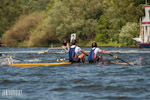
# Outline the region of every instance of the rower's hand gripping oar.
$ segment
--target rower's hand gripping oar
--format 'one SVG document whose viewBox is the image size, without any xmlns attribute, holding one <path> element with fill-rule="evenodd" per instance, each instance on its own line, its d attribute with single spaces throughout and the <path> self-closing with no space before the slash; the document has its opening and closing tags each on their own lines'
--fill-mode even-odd
<svg viewBox="0 0 150 100">
<path fill-rule="evenodd" d="M 57 59 L 56 61 L 58 62 L 66 60 L 64 59 Z"/>
<path fill-rule="evenodd" d="M 62 59 L 58 59 L 55 61 L 59 62 L 67 60 L 68 60 L 70 59 L 60 58 Z"/>
<path fill-rule="evenodd" d="M 114 56 L 111 54 L 107 54 L 115 58 L 116 59 L 118 59 L 122 61 L 123 62 L 127 63 L 128 65 L 132 65 L 122 59 L 120 58 L 117 57 L 119 56 Z"/>
</svg>

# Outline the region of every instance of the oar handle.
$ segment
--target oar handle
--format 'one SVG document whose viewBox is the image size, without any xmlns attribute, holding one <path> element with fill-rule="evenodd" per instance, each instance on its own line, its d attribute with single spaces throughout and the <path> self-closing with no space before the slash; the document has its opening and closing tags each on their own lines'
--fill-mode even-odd
<svg viewBox="0 0 150 100">
<path fill-rule="evenodd" d="M 55 60 L 58 62 L 67 60 L 69 59 L 63 58 Z"/>
</svg>

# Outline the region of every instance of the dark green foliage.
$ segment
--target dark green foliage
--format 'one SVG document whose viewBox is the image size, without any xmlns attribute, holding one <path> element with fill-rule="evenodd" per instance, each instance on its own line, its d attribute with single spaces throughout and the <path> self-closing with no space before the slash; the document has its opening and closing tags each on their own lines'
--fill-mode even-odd
<svg viewBox="0 0 150 100">
<path fill-rule="evenodd" d="M 22 6 L 23 12 L 21 13 L 26 14 L 33 13 L 35 11 L 41 11 L 46 10 L 47 4 L 51 1 L 49 0 L 19 0 L 20 2 L 21 8 Z"/>
<path fill-rule="evenodd" d="M 145 2 L 146 0 L 129 0 L 135 4 L 135 6 L 137 6 L 145 4 Z M 150 4 L 150 2 L 150 1 L 149 0 L 147 0 L 148 2 L 146 3 Z"/>
<path fill-rule="evenodd" d="M 19 4 L 19 0 L 0 0 L 0 38 L 4 32 L 9 29 L 10 26 L 12 26 L 21 13 L 22 8 L 21 7 Z"/>
<path fill-rule="evenodd" d="M 140 29 L 139 24 L 135 23 L 127 22 L 129 23 L 125 23 L 127 24 L 121 28 L 119 36 L 120 44 L 121 42 L 122 46 L 130 46 L 130 45 L 135 43 L 132 39 L 132 38 L 137 37 L 138 37 L 137 34 L 140 30 L 139 27 Z"/>
<path fill-rule="evenodd" d="M 142 13 L 139 9 L 135 7 L 134 3 L 129 0 L 111 0 L 111 3 L 110 0 L 106 0 L 105 3 L 107 4 L 107 8 L 101 17 L 100 16 L 99 23 L 99 30 L 97 34 L 96 40 L 97 40 L 99 36 L 100 40 L 100 42 L 104 42 L 107 43 L 108 41 L 112 41 L 119 42 L 119 35 L 120 31 L 119 30 L 125 25 L 126 25 L 127 22 L 138 22 L 140 17 L 138 16 L 142 15 Z M 106 3 L 107 2 L 109 3 Z"/>
<path fill-rule="evenodd" d="M 0 0 L 0 38 L 15 22 L 16 21 L 17 21 L 20 15 L 22 15 L 32 13 L 36 11 L 41 11 L 46 9 L 47 5 L 50 1 L 51 0 Z"/>
</svg>

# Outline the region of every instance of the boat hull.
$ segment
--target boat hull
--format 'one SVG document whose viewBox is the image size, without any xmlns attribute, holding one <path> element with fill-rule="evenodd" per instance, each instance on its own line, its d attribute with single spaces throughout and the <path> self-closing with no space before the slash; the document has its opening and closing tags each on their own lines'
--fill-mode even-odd
<svg viewBox="0 0 150 100">
<path fill-rule="evenodd" d="M 52 66 L 65 65 L 69 65 L 74 63 L 68 62 L 62 62 L 60 63 L 29 63 L 15 64 L 10 64 L 9 66 L 23 67 L 33 67 L 46 66 Z M 107 63 L 105 64 L 109 64 L 122 65 L 128 65 L 128 63 L 124 63 L 114 62 L 110 62 L 112 63 Z M 84 64 L 88 64 L 90 63 L 86 63 Z M 129 63 L 132 64 L 134 63 Z M 82 64 L 81 62 L 80 64 Z"/>
<path fill-rule="evenodd" d="M 150 43 L 141 43 L 139 40 L 139 38 L 133 38 L 133 39 L 139 46 L 139 48 L 150 48 Z"/>
<path fill-rule="evenodd" d="M 131 62 L 127 63 L 122 63 L 116 62 L 112 62 L 108 64 L 110 64 L 121 65 L 130 65 L 128 64 L 132 65 L 135 64 Z"/>
<path fill-rule="evenodd" d="M 138 44 L 140 48 L 150 48 L 150 43 L 136 43 Z"/>
<path fill-rule="evenodd" d="M 33 67 L 46 66 L 51 66 L 64 65 L 68 65 L 73 63 L 69 62 L 62 62 L 60 63 L 26 63 L 22 64 L 24 63 L 20 64 L 10 64 L 9 66 L 23 67 Z"/>
</svg>

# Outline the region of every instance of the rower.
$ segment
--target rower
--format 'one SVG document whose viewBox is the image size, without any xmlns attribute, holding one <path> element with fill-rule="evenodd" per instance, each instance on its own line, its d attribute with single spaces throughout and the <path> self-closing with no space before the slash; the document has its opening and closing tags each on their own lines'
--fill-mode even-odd
<svg viewBox="0 0 150 100">
<path fill-rule="evenodd" d="M 73 39 L 72 41 L 72 45 L 69 49 L 69 62 L 78 63 L 80 63 L 81 58 L 82 60 L 82 62 L 85 63 L 85 55 L 88 56 L 89 56 L 89 54 L 82 50 L 80 47 L 76 46 L 77 41 Z M 79 55 L 78 53 L 80 52 L 83 53 Z"/>
<path fill-rule="evenodd" d="M 64 39 L 62 45 L 63 43 L 62 48 L 63 48 L 67 50 L 69 49 L 69 44 L 66 39 Z"/>
<path fill-rule="evenodd" d="M 100 59 L 103 64 L 104 62 L 102 56 L 101 54 L 101 56 L 97 56 L 97 55 L 99 52 L 105 54 L 110 54 L 110 53 L 100 49 L 100 48 L 97 47 L 97 43 L 95 42 L 93 42 L 92 45 L 92 49 L 91 49 L 89 57 L 88 56 L 89 63 L 95 63 L 99 62 Z"/>
</svg>

